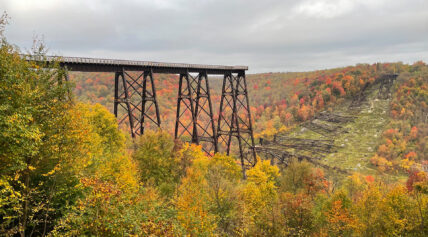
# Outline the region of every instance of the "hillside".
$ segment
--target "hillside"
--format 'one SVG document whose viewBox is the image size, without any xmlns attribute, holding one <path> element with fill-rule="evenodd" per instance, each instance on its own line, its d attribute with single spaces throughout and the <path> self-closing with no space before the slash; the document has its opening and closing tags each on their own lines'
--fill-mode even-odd
<svg viewBox="0 0 428 237">
<path fill-rule="evenodd" d="M 359 65 L 340 69 L 302 73 L 276 73 L 250 75 L 251 99 L 257 138 L 257 149 L 271 149 L 274 159 L 259 152 L 260 156 L 270 160 L 262 160 L 248 170 L 244 179 L 241 168 L 234 157 L 218 153 L 211 157 L 202 152 L 201 148 L 174 140 L 169 132 L 174 121 L 175 77 L 157 77 L 164 127 L 163 131 L 147 131 L 144 136 L 131 142 L 119 128 L 115 117 L 103 105 L 84 103 L 80 101 L 92 101 L 104 103 L 108 108 L 111 101 L 111 74 L 74 74 L 72 80 L 76 82 L 75 93 L 69 93 L 69 82 L 57 83 L 65 72 L 56 65 L 43 65 L 23 60 L 18 52 L 4 42 L 0 49 L 0 127 L 0 204 L 0 235 L 81 236 L 346 236 L 426 236 L 428 201 L 427 175 L 417 167 L 426 157 L 427 117 L 427 65 L 420 63 L 411 66 L 398 64 Z M 398 77 L 391 85 L 391 91 L 381 89 L 384 76 L 398 71 Z M 213 80 L 214 88 L 219 88 L 220 80 Z M 213 100 L 220 99 L 216 93 Z M 403 183 L 407 171 L 408 179 Z"/>
<path fill-rule="evenodd" d="M 342 172 L 330 172 L 331 170 L 326 167 L 326 171 L 331 177 L 340 176 L 336 178 L 345 176 L 355 172 L 367 175 L 380 175 L 379 171 L 373 166 L 370 160 L 376 153 L 376 149 L 382 142 L 382 134 L 390 120 L 389 111 L 390 98 L 382 99 L 379 98 L 379 89 L 380 85 L 375 85 L 366 90 L 364 101 L 356 107 L 353 104 L 353 98 L 347 98 L 341 103 L 320 112 L 306 122 L 302 122 L 291 128 L 275 134 L 275 138 L 266 135 L 262 147 L 282 150 L 298 156 L 304 156 L 310 159 L 316 159 L 316 164 L 320 163 L 328 166 L 340 168 Z M 268 153 L 261 151 L 260 155 L 268 158 L 272 158 Z M 274 143 L 266 144 L 275 139 Z"/>
<path fill-rule="evenodd" d="M 406 98 L 409 94 L 403 96 L 396 91 L 417 77 L 422 78 L 417 82 L 426 86 L 426 76 L 427 66 L 421 62 L 414 65 L 404 65 L 400 63 L 392 64 L 375 64 L 371 65 L 363 64 L 342 68 L 309 72 L 251 74 L 247 76 L 256 139 L 261 138 L 270 139 L 276 134 L 288 133 L 292 137 L 297 137 L 313 139 L 321 139 L 326 137 L 303 127 L 307 122 L 312 120 L 322 111 L 350 115 L 349 107 L 367 83 L 366 99 L 357 111 L 351 114 L 356 118 L 351 122 L 344 124 L 340 132 L 330 135 L 334 137 L 334 144 L 338 149 L 328 154 L 324 154 L 322 163 L 339 167 L 349 171 L 356 171 L 366 174 L 378 174 L 386 171 L 392 174 L 405 175 L 411 166 L 419 164 L 427 158 L 425 150 L 426 136 L 425 130 L 426 124 L 415 121 L 408 121 L 406 126 L 420 131 L 412 141 L 406 141 L 410 144 L 386 158 L 379 149 L 386 139 L 384 133 L 397 118 L 397 99 L 403 103 L 409 103 L 410 98 Z M 112 111 L 113 91 L 113 75 L 106 73 L 73 73 L 71 77 L 76 84 L 75 93 L 80 100 L 93 103 L 100 103 Z M 162 126 L 166 131 L 173 131 L 175 120 L 175 100 L 178 88 L 178 77 L 174 75 L 155 75 L 161 114 Z M 379 85 L 374 82 L 384 74 L 398 73 L 398 79 L 393 85 L 391 95 L 386 98 L 379 96 Z M 222 77 L 211 77 L 212 97 L 214 106 L 215 118 L 218 111 Z M 417 103 L 422 103 L 420 107 L 414 107 L 410 113 L 416 114 L 420 117 L 426 116 L 426 87 L 421 87 L 420 97 L 415 98 Z M 412 151 L 416 153 L 411 158 L 407 158 Z M 402 160 L 407 160 L 407 164 L 403 164 Z M 397 149 L 390 146 L 391 150 Z"/>
<path fill-rule="evenodd" d="M 315 0 L 291 1 L 129 1 L 38 1 L 0 0 L 0 237 L 72 237 L 76 236 L 99 237 L 226 237 L 375 237 L 428 237 L 428 59 L 427 28 L 428 0 L 390 1 Z M 245 83 L 242 78 L 245 67 L 231 65 L 248 65 Z M 133 61 L 139 58 L 152 61 Z"/>
</svg>

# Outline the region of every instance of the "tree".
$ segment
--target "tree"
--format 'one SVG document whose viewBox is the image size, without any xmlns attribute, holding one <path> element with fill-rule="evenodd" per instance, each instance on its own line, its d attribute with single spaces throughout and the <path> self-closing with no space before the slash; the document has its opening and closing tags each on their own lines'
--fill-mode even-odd
<svg viewBox="0 0 428 237">
<path fill-rule="evenodd" d="M 372 185 L 363 193 L 361 198 L 357 202 L 355 208 L 360 221 L 362 225 L 361 231 L 362 235 L 366 236 L 370 236 L 382 234 L 382 224 L 380 220 L 379 206 L 381 199 L 381 195 L 379 190 L 377 186 Z"/>
<path fill-rule="evenodd" d="M 306 179 L 307 181 L 311 175 L 312 171 L 312 165 L 305 161 L 300 162 L 295 159 L 294 158 L 284 170 L 280 180 L 280 187 L 281 191 L 286 192 L 291 192 L 295 194 L 305 188 Z"/>
<path fill-rule="evenodd" d="M 248 235 L 274 235 L 276 232 L 278 223 L 275 222 L 274 213 L 274 206 L 277 198 L 278 180 L 280 175 L 278 167 L 270 165 L 268 160 L 258 161 L 255 166 L 247 171 L 247 181 L 242 192 L 244 205 L 243 215 L 244 219 L 244 232 Z"/>
<path fill-rule="evenodd" d="M 122 189 L 112 182 L 108 182 L 93 178 L 91 179 L 83 179 L 82 184 L 87 190 L 84 198 L 80 199 L 68 214 L 60 221 L 51 234 L 54 236 L 134 236 L 138 235 L 151 236 L 173 236 L 182 234 L 181 230 L 175 219 L 174 211 L 157 192 L 155 189 L 148 187 L 132 192 Z"/>
<path fill-rule="evenodd" d="M 162 194 L 171 195 L 178 182 L 177 170 L 179 165 L 174 156 L 174 148 L 175 144 L 171 136 L 166 131 L 159 131 L 155 132 L 151 131 L 147 131 L 140 139 L 138 142 L 137 149 L 133 155 L 133 159 L 137 162 L 140 173 L 140 178 L 141 182 L 154 185 L 160 188 Z"/>
<path fill-rule="evenodd" d="M 217 154 L 210 158 L 204 155 L 199 147 L 193 146 L 186 146 L 182 149 L 193 150 L 194 157 L 193 162 L 190 167 L 186 170 L 186 176 L 182 179 L 175 202 L 178 213 L 177 217 L 184 229 L 191 235 L 211 235 L 215 229 L 219 233 L 227 235 L 233 235 L 239 233 L 240 228 L 239 193 L 241 172 L 240 167 L 232 157 L 221 154 Z"/>
<path fill-rule="evenodd" d="M 368 187 L 368 183 L 366 179 L 364 179 L 364 176 L 359 173 L 353 173 L 352 175 L 347 177 L 344 182 L 342 186 L 343 189 L 351 199 L 353 201 L 359 200 L 361 197 L 363 193 Z"/>
<path fill-rule="evenodd" d="M 219 233 L 228 235 L 235 234 L 238 232 L 241 226 L 240 219 L 241 209 L 239 201 L 239 194 L 241 186 L 241 177 L 242 173 L 240 167 L 232 157 L 217 153 L 208 161 L 208 165 L 205 177 L 207 181 L 210 206 L 210 212 L 214 214 L 216 217 L 217 228 Z"/>
<path fill-rule="evenodd" d="M 76 205 L 72 205 L 66 215 L 60 221 L 52 234 L 61 236 L 66 235 L 71 236 L 82 235 L 117 236 L 143 234 L 170 235 L 176 231 L 180 231 L 176 223 L 172 208 L 165 202 L 156 189 L 147 185 L 141 186 L 137 163 L 125 151 L 126 147 L 124 135 L 119 131 L 115 116 L 99 105 L 88 105 L 78 103 L 73 109 L 71 115 L 74 120 L 87 124 L 85 134 L 91 139 L 84 142 L 88 146 L 89 164 L 83 171 L 80 178 L 80 185 L 83 189 L 82 195 L 77 201 Z M 78 126 L 81 128 L 86 126 Z"/>
<path fill-rule="evenodd" d="M 328 201 L 325 207 L 325 225 L 322 229 L 330 236 L 352 236 L 352 234 L 358 232 L 359 226 L 358 220 L 352 212 L 352 203 L 347 194 L 343 190 L 339 190 L 333 194 Z"/>
<path fill-rule="evenodd" d="M 411 193 L 415 200 L 417 205 L 419 221 L 419 227 L 418 229 L 424 233 L 428 233 L 428 217 L 427 213 L 428 207 L 428 177 L 423 171 L 419 172 L 415 171 L 410 173 L 409 177 L 406 183 L 407 190 Z"/>
<path fill-rule="evenodd" d="M 396 236 L 410 234 L 416 235 L 421 230 L 419 227 L 420 222 L 419 221 L 416 201 L 411 198 L 411 196 L 407 195 L 405 186 L 401 185 L 394 185 L 388 192 L 385 196 L 382 203 L 383 213 L 382 221 L 384 222 L 385 233 L 389 236 Z"/>
<path fill-rule="evenodd" d="M 0 183 L 2 195 L 0 204 L 1 216 L 0 233 L 11 235 L 18 233 L 22 236 L 38 235 L 43 236 L 53 229 L 54 225 L 65 216 L 76 203 L 82 203 L 82 196 L 87 194 L 85 180 L 90 180 L 100 184 L 109 183 L 121 192 L 124 190 L 137 191 L 136 166 L 125 153 L 125 140 L 123 134 L 118 130 L 116 118 L 100 105 L 91 106 L 75 102 L 70 93 L 70 83 L 63 81 L 65 71 L 55 63 L 48 65 L 25 61 L 19 54 L 18 49 L 12 47 L 2 38 L 0 50 L 0 125 L 1 129 L 0 138 Z M 43 46 L 33 53 L 41 57 L 44 55 Z"/>
<path fill-rule="evenodd" d="M 298 117 L 301 120 L 299 121 L 304 121 L 308 120 L 308 119 L 311 115 L 311 107 L 308 105 L 302 104 L 297 113 Z"/>
<path fill-rule="evenodd" d="M 279 200 L 280 214 L 280 218 L 278 218 L 281 222 L 277 224 L 281 226 L 281 232 L 288 235 L 297 236 L 306 236 L 311 235 L 312 231 L 313 231 L 315 219 L 312 211 L 313 205 L 309 196 L 304 193 L 293 194 L 288 192 L 280 194 Z"/>
<path fill-rule="evenodd" d="M 14 196 L 18 198 L 9 199 L 9 204 L 14 206 L 2 214 L 1 232 L 7 231 L 10 235 L 18 232 L 22 236 L 28 235 L 32 233 L 43 235 L 47 233 L 56 219 L 62 216 L 66 209 L 66 203 L 73 203 L 76 199 L 81 190 L 75 187 L 78 181 L 76 172 L 85 166 L 86 151 L 82 137 L 82 129 L 75 126 L 78 121 L 73 121 L 68 115 L 74 104 L 68 99 L 69 84 L 63 81 L 64 72 L 55 63 L 50 66 L 27 62 L 20 57 L 18 49 L 11 47 L 2 36 L 2 41 L 0 47 L 0 130 L 0 162 L 0 175 L 3 185 L 8 189 L 9 197 Z M 43 46 L 35 53 L 43 57 Z M 79 157 L 83 158 L 83 162 L 76 162 Z"/>
</svg>

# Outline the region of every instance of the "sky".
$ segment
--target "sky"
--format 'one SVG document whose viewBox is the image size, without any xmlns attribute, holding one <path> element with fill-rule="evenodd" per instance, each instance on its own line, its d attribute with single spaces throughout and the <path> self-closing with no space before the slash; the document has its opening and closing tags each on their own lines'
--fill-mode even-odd
<svg viewBox="0 0 428 237">
<path fill-rule="evenodd" d="M 24 51 L 31 49 L 34 38 L 41 39 L 48 46 L 50 55 L 106 58 L 185 63 L 232 65 L 248 65 L 250 73 L 271 72 L 305 71 L 353 65 L 360 63 L 391 62 L 400 61 L 408 64 L 420 60 L 428 62 L 428 0 L 65 0 L 0 0 L 0 12 L 6 11 L 10 18 L 5 34 L 9 42 L 18 46 Z"/>
</svg>

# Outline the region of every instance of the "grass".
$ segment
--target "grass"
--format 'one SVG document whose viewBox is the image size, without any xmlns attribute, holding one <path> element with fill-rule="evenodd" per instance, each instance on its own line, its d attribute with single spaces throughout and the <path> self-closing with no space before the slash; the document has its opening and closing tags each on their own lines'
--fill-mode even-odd
<svg viewBox="0 0 428 237">
<path fill-rule="evenodd" d="M 374 167 L 370 164 L 370 158 L 374 156 L 377 148 L 382 141 L 382 134 L 389 122 L 389 100 L 382 100 L 377 98 L 378 88 L 373 86 L 368 92 L 367 100 L 362 104 L 361 109 L 357 112 L 352 114 L 357 118 L 350 122 L 343 124 L 339 124 L 343 127 L 336 134 L 326 137 L 300 126 L 293 129 L 288 135 L 294 137 L 312 139 L 334 139 L 334 145 L 338 147 L 337 152 L 327 154 L 322 161 L 329 166 L 335 166 L 346 170 L 350 172 L 358 172 L 365 175 L 373 175 L 382 176 L 384 180 L 393 181 L 405 179 L 405 174 L 387 174 L 381 173 Z M 348 107 L 351 101 L 347 100 L 339 105 L 335 106 L 332 112 L 345 115 L 351 115 Z M 335 123 L 321 122 L 333 125 Z"/>
</svg>

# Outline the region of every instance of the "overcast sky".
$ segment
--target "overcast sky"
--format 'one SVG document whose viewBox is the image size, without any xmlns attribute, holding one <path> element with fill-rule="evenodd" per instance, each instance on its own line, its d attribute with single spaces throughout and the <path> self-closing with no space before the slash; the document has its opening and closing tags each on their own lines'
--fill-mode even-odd
<svg viewBox="0 0 428 237">
<path fill-rule="evenodd" d="M 44 0 L 0 0 L 0 11 L 6 11 L 11 19 L 6 31 L 7 39 L 24 50 L 31 48 L 33 39 L 36 35 L 43 38 L 49 49 L 49 53 L 54 55 L 110 58 L 173 62 L 236 65 L 248 65 L 251 73 L 277 71 L 298 71 L 329 68 L 365 63 L 401 61 L 409 64 L 419 60 L 428 61 L 428 0 L 232 0 Z"/>
</svg>

